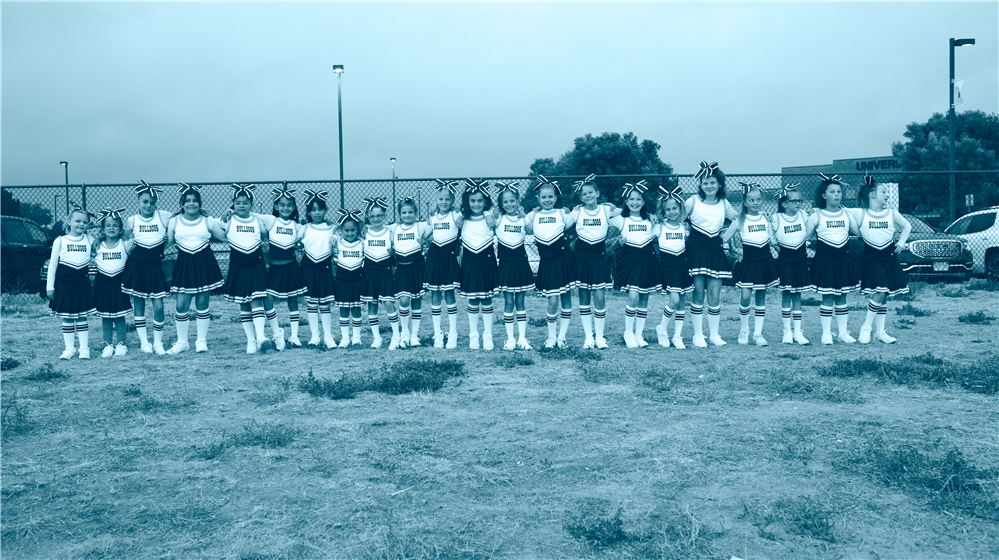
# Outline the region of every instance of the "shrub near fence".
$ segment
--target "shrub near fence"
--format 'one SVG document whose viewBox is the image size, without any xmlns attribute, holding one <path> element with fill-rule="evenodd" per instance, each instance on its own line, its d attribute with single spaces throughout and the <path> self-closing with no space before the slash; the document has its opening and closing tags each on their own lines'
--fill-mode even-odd
<svg viewBox="0 0 999 560">
<path fill-rule="evenodd" d="M 335 180 L 300 181 L 265 181 L 256 183 L 258 196 L 252 211 L 270 214 L 273 197 L 269 192 L 275 186 L 286 185 L 296 191 L 300 212 L 304 212 L 305 190 L 326 191 L 330 208 L 362 209 L 364 197 L 383 196 L 389 199 L 410 196 L 418 202 L 420 220 L 425 219 L 433 209 L 436 182 L 432 179 L 347 180 L 342 183 Z M 44 229 L 59 225 L 66 214 L 66 191 L 71 202 L 80 204 L 96 215 L 104 206 L 124 207 L 126 216 L 137 212 L 137 203 L 132 190 L 135 184 L 12 186 L 2 187 L 17 201 L 52 209 L 53 224 L 37 224 Z M 945 192 L 949 173 L 943 172 L 873 174 L 878 182 L 898 185 L 897 197 L 889 204 L 905 213 L 912 213 L 938 230 L 946 226 L 948 211 L 946 196 L 940 196 L 940 192 Z M 797 183 L 808 204 L 814 207 L 815 193 L 820 181 L 818 175 L 764 174 L 727 174 L 728 199 L 737 208 L 743 198 L 738 181 L 759 183 L 766 192 L 774 193 L 783 185 Z M 658 185 L 681 186 L 687 197 L 697 191 L 697 182 L 692 175 L 620 175 L 597 177 L 596 182 L 601 192 L 613 202 L 620 204 L 619 192 L 624 183 L 644 180 L 651 186 L 649 199 Z M 205 211 L 214 216 L 221 215 L 231 204 L 230 182 L 190 183 L 201 186 Z M 979 205 L 990 198 L 999 183 L 999 171 L 966 171 L 958 173 L 963 184 L 973 183 L 982 186 L 974 201 Z M 536 182 L 532 177 L 487 177 L 489 183 L 518 181 L 526 191 L 524 199 L 526 211 L 537 203 L 531 188 Z M 840 174 L 847 186 L 844 190 L 844 205 L 855 206 L 858 189 L 863 183 L 863 174 Z M 159 206 L 160 210 L 175 211 L 179 208 L 179 196 L 174 183 L 156 184 L 164 189 Z M 976 271 L 979 271 L 978 254 L 984 260 L 994 248 L 999 255 L 999 240 L 970 239 L 971 249 L 976 255 Z M 578 194 L 572 193 L 571 184 L 582 177 L 548 177 L 562 184 L 564 194 L 559 205 L 571 207 L 579 203 Z M 4 242 L 2 270 L 15 270 L 22 257 Z M 37 279 L 12 283 L 4 282 L 4 291 L 38 292 Z M 919 192 L 927 192 L 926 184 L 940 185 L 932 190 L 933 196 L 906 197 L 907 185 Z M 777 199 L 765 195 L 763 212 L 769 216 L 777 211 Z M 958 200 L 959 216 L 983 207 L 964 205 L 965 200 Z M 394 209 L 390 208 L 389 217 L 394 219 Z"/>
</svg>

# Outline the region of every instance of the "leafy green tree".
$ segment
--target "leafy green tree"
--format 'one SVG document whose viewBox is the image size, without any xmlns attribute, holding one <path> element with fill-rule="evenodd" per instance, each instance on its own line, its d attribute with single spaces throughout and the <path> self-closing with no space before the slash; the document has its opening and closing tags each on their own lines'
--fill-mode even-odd
<svg viewBox="0 0 999 560">
<path fill-rule="evenodd" d="M 904 171 L 949 171 L 949 153 L 950 147 L 949 120 L 946 114 L 934 113 L 926 123 L 910 123 L 904 134 L 906 141 L 892 143 L 892 153 L 900 162 Z M 975 111 L 957 113 L 955 141 L 955 170 L 994 170 L 999 168 L 999 115 Z M 949 177 L 945 175 L 931 176 L 910 175 L 900 179 L 900 206 L 903 212 L 947 215 L 949 211 Z M 975 174 L 968 176 L 957 175 L 956 190 L 958 216 L 966 212 L 965 194 L 975 194 L 975 207 L 999 205 L 999 192 L 994 174 L 984 175 Z"/>
<path fill-rule="evenodd" d="M 3 215 L 21 217 L 21 204 L 19 200 L 13 197 L 12 193 L 7 189 L 0 189 L 0 212 Z"/>
</svg>

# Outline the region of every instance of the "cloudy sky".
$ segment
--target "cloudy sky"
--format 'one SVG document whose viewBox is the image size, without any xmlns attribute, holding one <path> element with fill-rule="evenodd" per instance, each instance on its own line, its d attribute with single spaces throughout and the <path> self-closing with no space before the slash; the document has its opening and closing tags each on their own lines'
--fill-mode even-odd
<svg viewBox="0 0 999 560">
<path fill-rule="evenodd" d="M 836 159 L 888 155 L 908 124 L 947 110 L 948 37 L 975 37 L 978 45 L 957 49 L 957 78 L 965 80 L 963 110 L 999 111 L 998 3 L 432 3 L 20 3 L 2 2 L 1 181 L 4 185 L 63 183 L 61 160 L 68 160 L 72 183 L 237 181 L 338 178 L 337 82 L 330 66 L 343 63 L 343 122 L 345 178 L 354 179 L 391 177 L 390 157 L 396 157 L 399 177 L 523 176 L 536 157 L 557 157 L 571 148 L 573 139 L 586 133 L 629 132 L 662 145 L 660 156 L 680 173 L 692 173 L 701 159 L 718 160 L 729 173 L 778 172 L 782 166 L 821 164 Z"/>
</svg>

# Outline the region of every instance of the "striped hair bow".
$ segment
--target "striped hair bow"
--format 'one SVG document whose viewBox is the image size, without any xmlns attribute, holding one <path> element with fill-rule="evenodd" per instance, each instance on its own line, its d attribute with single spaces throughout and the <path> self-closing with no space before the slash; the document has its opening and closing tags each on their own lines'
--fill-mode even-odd
<svg viewBox="0 0 999 560">
<path fill-rule="evenodd" d="M 513 181 L 509 183 L 499 182 L 496 183 L 496 195 L 498 196 L 502 194 L 505 190 L 509 190 L 515 194 L 519 198 L 521 193 L 521 189 L 519 187 L 519 181 Z"/>
<path fill-rule="evenodd" d="M 70 201 L 71 208 L 71 212 L 75 212 L 78 211 L 84 213 L 91 218 L 98 218 L 94 214 L 84 209 L 84 208 L 74 201 Z"/>
<path fill-rule="evenodd" d="M 398 197 L 397 200 L 398 203 L 414 203 L 416 202 L 413 196 L 405 196 L 403 197 Z"/>
<path fill-rule="evenodd" d="M 162 188 L 150 185 L 144 180 L 139 180 L 139 184 L 133 189 L 137 195 L 141 195 L 142 193 L 147 192 L 153 197 L 157 197 L 163 190 Z"/>
<path fill-rule="evenodd" d="M 180 182 L 178 185 L 178 192 L 183 195 L 188 194 L 186 193 L 193 192 L 200 193 L 200 186 L 194 185 L 190 185 L 186 183 Z"/>
<path fill-rule="evenodd" d="M 365 197 L 363 200 L 365 209 L 365 213 L 369 212 L 376 206 L 384 210 L 388 209 L 388 204 L 386 199 L 383 195 L 378 197 Z"/>
<path fill-rule="evenodd" d="M 754 182 L 745 182 L 739 181 L 739 183 L 743 188 L 743 195 L 748 195 L 753 188 L 757 189 L 762 190 L 761 184 Z"/>
<path fill-rule="evenodd" d="M 466 191 L 470 194 L 481 193 L 486 196 L 488 196 L 488 181 L 477 182 L 469 178 L 465 179 Z"/>
<path fill-rule="evenodd" d="M 326 202 L 326 198 L 328 193 L 324 190 L 320 191 L 315 191 L 307 189 L 305 191 L 306 199 L 305 203 L 308 208 L 313 201 L 317 199 Z"/>
<path fill-rule="evenodd" d="M 796 190 L 801 183 L 794 183 L 794 184 L 783 186 L 778 189 L 776 195 L 777 198 L 783 198 L 787 196 L 789 192 Z"/>
<path fill-rule="evenodd" d="M 557 181 L 551 181 L 542 175 L 539 174 L 537 178 L 538 178 L 538 184 L 534 186 L 534 190 L 538 190 L 545 185 L 549 185 L 553 187 L 557 194 L 557 195 L 561 195 L 562 193 L 561 189 Z"/>
<path fill-rule="evenodd" d="M 595 174 L 591 174 L 582 180 L 576 181 L 573 186 L 573 191 L 577 192 L 586 184 L 591 183 L 595 180 L 596 176 Z"/>
<path fill-rule="evenodd" d="M 243 195 L 252 200 L 254 199 L 253 190 L 256 184 L 239 185 L 241 184 L 233 183 L 229 186 L 233 191 L 233 199 L 237 198 L 238 196 Z"/>
<path fill-rule="evenodd" d="M 717 171 L 718 167 L 718 162 L 713 162 L 709 164 L 707 161 L 700 162 L 700 167 L 698 171 L 693 178 L 700 179 L 708 177 L 712 175 Z"/>
<path fill-rule="evenodd" d="M 273 194 L 276 200 L 282 197 L 285 197 L 293 201 L 294 201 L 296 195 L 295 190 L 289 188 L 285 183 L 280 186 L 278 186 L 272 189 L 271 193 Z"/>
<path fill-rule="evenodd" d="M 865 174 L 864 178 L 865 185 L 870 186 L 876 186 L 876 181 L 874 177 L 869 175 Z"/>
<path fill-rule="evenodd" d="M 685 201 L 682 188 L 678 185 L 671 190 L 662 185 L 658 186 L 658 199 L 661 201 L 671 198 L 675 200 L 678 204 L 683 205 Z"/>
<path fill-rule="evenodd" d="M 631 192 L 636 191 L 643 195 L 648 189 L 646 180 L 641 180 L 634 184 L 630 183 L 624 183 L 622 198 L 627 198 Z"/>
<path fill-rule="evenodd" d="M 454 195 L 458 195 L 458 188 L 459 184 L 457 181 L 447 182 L 439 179 L 435 179 L 436 184 L 435 186 L 435 190 L 440 191 L 444 190 L 448 190 Z"/>
<path fill-rule="evenodd" d="M 124 213 L 125 207 L 113 209 L 109 207 L 105 207 L 97 216 L 98 220 L 103 220 L 108 217 L 118 218 L 116 219 L 122 220 L 123 218 L 122 214 Z"/>
<path fill-rule="evenodd" d="M 839 175 L 828 176 L 823 173 L 818 173 L 819 177 L 825 182 L 837 183 L 842 185 L 845 184 L 840 178 Z"/>
<path fill-rule="evenodd" d="M 348 220 L 354 221 L 359 224 L 363 222 L 363 216 L 360 211 L 348 211 L 342 208 L 337 210 L 335 219 L 335 223 L 339 226 Z"/>
</svg>

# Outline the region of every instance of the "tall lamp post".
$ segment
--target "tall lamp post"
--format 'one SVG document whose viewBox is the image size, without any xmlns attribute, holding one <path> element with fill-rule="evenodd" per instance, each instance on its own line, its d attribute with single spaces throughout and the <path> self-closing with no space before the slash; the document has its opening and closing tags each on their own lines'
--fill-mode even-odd
<svg viewBox="0 0 999 560">
<path fill-rule="evenodd" d="M 344 187 L 343 156 L 342 127 L 342 107 L 341 84 L 341 79 L 344 69 L 344 65 L 333 65 L 333 72 L 337 75 L 338 91 L 338 119 L 339 141 L 339 157 L 340 179 L 340 196 L 341 208 L 345 208 L 344 201 Z"/>
<path fill-rule="evenodd" d="M 392 157 L 390 161 L 392 165 L 392 195 L 391 202 L 393 210 L 393 221 L 396 221 L 396 177 L 395 168 L 396 158 Z"/>
<path fill-rule="evenodd" d="M 955 47 L 975 44 L 975 38 L 958 39 L 950 38 L 949 43 L 950 66 L 949 71 L 950 102 L 949 107 L 950 139 L 949 167 L 950 171 L 949 195 L 950 199 L 949 210 L 949 221 L 954 222 L 956 215 L 956 205 L 955 201 L 956 193 L 955 154 L 956 119 L 954 92 L 955 80 Z"/>
<path fill-rule="evenodd" d="M 69 186 L 68 179 L 68 162 L 64 161 L 58 162 L 64 167 L 65 175 L 65 195 L 66 211 L 67 217 L 69 212 L 69 195 L 68 184 Z"/>
</svg>

